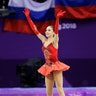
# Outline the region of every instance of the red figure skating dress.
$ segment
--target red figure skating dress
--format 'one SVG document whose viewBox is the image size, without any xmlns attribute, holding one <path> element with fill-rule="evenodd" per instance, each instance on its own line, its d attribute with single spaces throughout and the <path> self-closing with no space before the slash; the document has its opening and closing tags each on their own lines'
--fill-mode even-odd
<svg viewBox="0 0 96 96">
<path fill-rule="evenodd" d="M 46 76 L 52 72 L 52 71 L 59 70 L 65 71 L 69 69 L 71 67 L 67 65 L 62 62 L 61 63 L 58 59 L 58 49 L 55 48 L 52 43 L 48 45 L 46 49 L 43 45 L 42 50 L 44 54 L 45 60 L 45 64 L 41 66 L 38 70 L 38 72 L 45 76 Z"/>
</svg>

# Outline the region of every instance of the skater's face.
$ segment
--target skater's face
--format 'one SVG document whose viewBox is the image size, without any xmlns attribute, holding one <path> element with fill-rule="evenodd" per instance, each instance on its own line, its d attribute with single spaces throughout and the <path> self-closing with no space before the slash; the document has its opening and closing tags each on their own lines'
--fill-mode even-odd
<svg viewBox="0 0 96 96">
<path fill-rule="evenodd" d="M 48 26 L 46 29 L 45 35 L 47 36 L 45 37 L 49 37 L 53 36 L 54 33 L 53 28 L 52 26 Z"/>
</svg>

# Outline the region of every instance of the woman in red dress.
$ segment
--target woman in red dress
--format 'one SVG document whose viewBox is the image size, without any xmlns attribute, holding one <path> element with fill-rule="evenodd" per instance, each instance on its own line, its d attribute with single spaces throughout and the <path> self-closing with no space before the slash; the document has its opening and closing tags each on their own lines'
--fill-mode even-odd
<svg viewBox="0 0 96 96">
<path fill-rule="evenodd" d="M 30 26 L 32 30 L 41 41 L 43 45 L 42 48 L 42 50 L 44 54 L 45 60 L 45 64 L 41 66 L 38 70 L 38 72 L 42 74 L 44 77 L 45 75 L 45 80 L 46 90 L 47 96 L 53 96 L 52 90 L 54 85 L 54 81 L 55 82 L 57 90 L 58 90 L 59 96 L 65 96 L 65 94 L 63 88 L 63 76 L 62 72 L 67 70 L 71 67 L 69 66 L 64 63 L 59 61 L 58 58 L 58 43 L 59 39 L 58 34 L 58 30 L 59 18 L 64 15 L 65 11 L 63 12 L 61 11 L 57 13 L 55 27 L 54 29 L 53 26 L 48 26 L 46 29 L 45 35 L 47 36 L 42 35 L 37 29 L 34 23 L 30 17 L 30 10 L 26 8 L 25 8 L 23 12 L 25 15 Z"/>
</svg>

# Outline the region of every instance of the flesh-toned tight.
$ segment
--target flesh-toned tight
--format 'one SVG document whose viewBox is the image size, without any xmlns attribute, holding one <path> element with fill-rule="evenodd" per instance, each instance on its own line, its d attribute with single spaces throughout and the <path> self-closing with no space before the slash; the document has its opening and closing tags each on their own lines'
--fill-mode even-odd
<svg viewBox="0 0 96 96">
<path fill-rule="evenodd" d="M 59 96 L 65 96 L 63 88 L 63 80 L 62 71 L 53 71 L 52 73 L 45 77 L 46 90 L 47 96 L 53 96 L 52 89 L 53 91 L 54 82 L 55 82 L 57 90 L 58 90 Z"/>
</svg>

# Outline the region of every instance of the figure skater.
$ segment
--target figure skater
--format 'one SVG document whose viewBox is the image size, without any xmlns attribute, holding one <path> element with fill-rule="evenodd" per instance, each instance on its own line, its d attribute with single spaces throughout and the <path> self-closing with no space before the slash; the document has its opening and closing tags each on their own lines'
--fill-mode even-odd
<svg viewBox="0 0 96 96">
<path fill-rule="evenodd" d="M 65 96 L 65 94 L 63 88 L 63 75 L 62 73 L 70 68 L 70 66 L 68 66 L 68 65 L 64 63 L 59 61 L 58 58 L 58 43 L 59 39 L 58 34 L 58 30 L 59 18 L 63 16 L 65 13 L 65 11 L 61 11 L 57 13 L 56 18 L 55 27 L 51 26 L 48 26 L 46 29 L 45 36 L 39 32 L 35 25 L 30 16 L 30 10 L 27 8 L 25 8 L 23 12 L 24 13 L 27 20 L 32 30 L 41 41 L 43 46 L 42 45 L 42 50 L 44 54 L 45 60 L 45 64 L 41 66 L 38 70 L 38 72 L 42 74 L 42 75 L 46 77 L 45 78 L 46 92 L 47 96 L 53 96 L 53 90 L 52 92 L 54 85 L 55 82 L 56 86 L 56 87 L 58 91 L 59 96 Z"/>
</svg>

